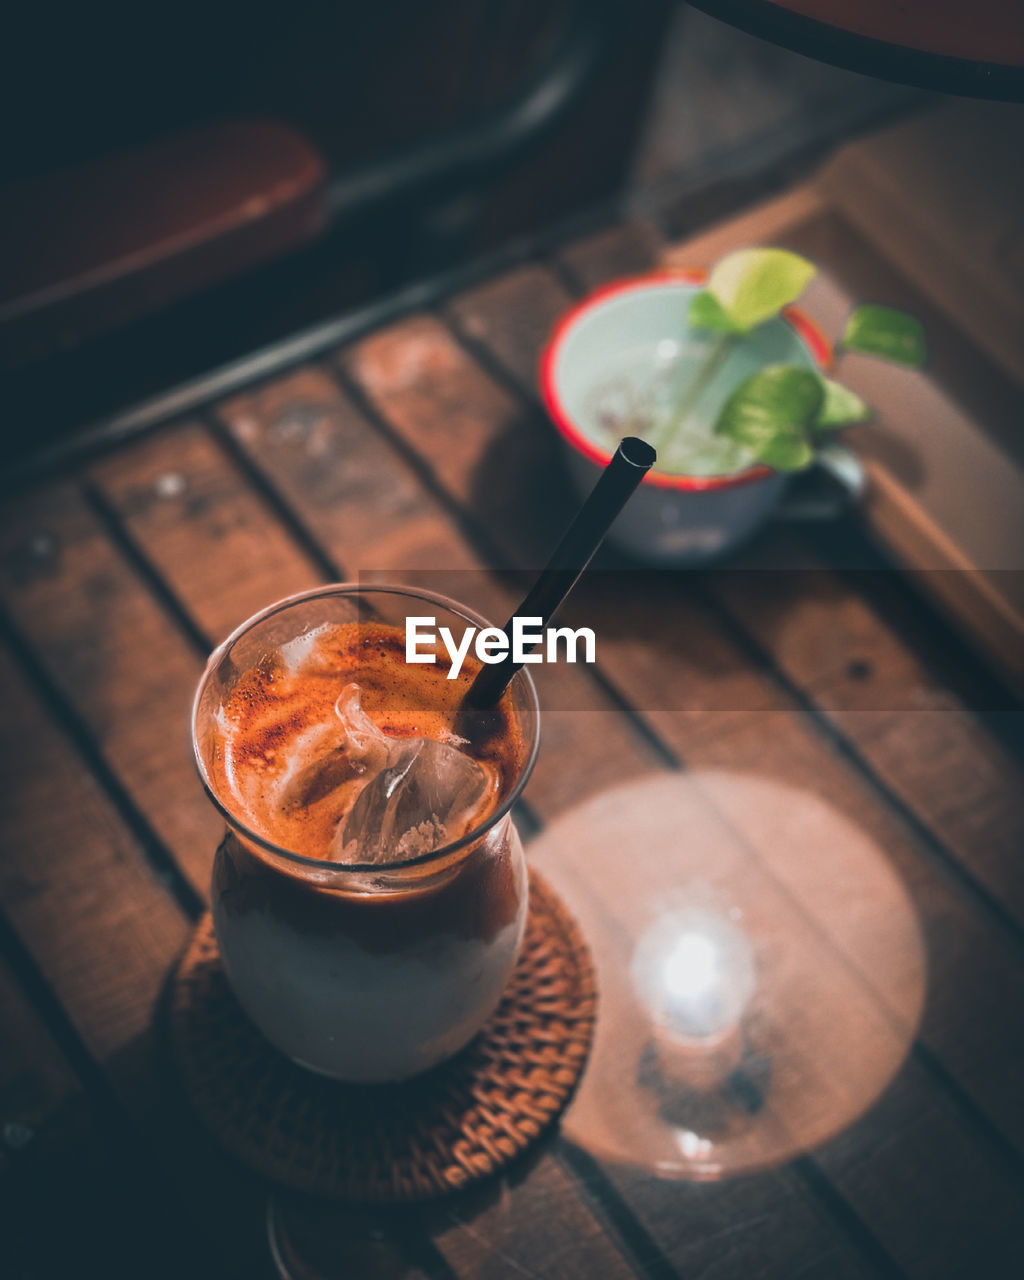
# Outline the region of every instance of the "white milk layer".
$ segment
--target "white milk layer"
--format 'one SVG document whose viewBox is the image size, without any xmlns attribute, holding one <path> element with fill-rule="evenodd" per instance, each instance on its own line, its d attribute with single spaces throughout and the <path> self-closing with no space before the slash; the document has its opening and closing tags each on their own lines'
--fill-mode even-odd
<svg viewBox="0 0 1024 1280">
<path fill-rule="evenodd" d="M 267 1039 L 298 1064 L 337 1079 L 362 1083 L 397 1081 L 427 1070 L 463 1048 L 494 1012 L 514 968 L 525 927 L 528 898 L 524 855 L 515 828 L 508 824 L 519 907 L 515 918 L 488 941 L 443 934 L 421 939 L 407 948 L 371 953 L 344 935 L 304 934 L 267 907 L 237 913 L 225 911 L 217 894 L 214 898 L 214 923 L 227 975 L 241 1006 Z"/>
</svg>

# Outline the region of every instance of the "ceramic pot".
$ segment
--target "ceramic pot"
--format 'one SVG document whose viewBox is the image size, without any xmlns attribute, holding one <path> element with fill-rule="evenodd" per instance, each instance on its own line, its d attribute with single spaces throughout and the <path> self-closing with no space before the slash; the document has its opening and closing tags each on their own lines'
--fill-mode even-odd
<svg viewBox="0 0 1024 1280">
<path fill-rule="evenodd" d="M 702 272 L 659 272 L 615 282 L 591 295 L 563 316 L 542 353 L 540 376 L 543 401 L 565 444 L 569 470 L 581 495 L 588 493 L 611 456 L 602 419 L 613 401 L 621 404 L 624 423 L 636 406 L 651 402 L 668 376 L 682 395 L 689 375 L 703 364 L 711 337 L 688 326 L 689 302 L 702 285 Z M 608 539 L 636 558 L 669 566 L 695 565 L 723 556 L 749 537 L 782 505 L 790 477 L 758 465 L 723 475 L 682 475 L 653 470 L 617 519 Z M 787 363 L 814 369 L 826 367 L 832 355 L 827 340 L 801 312 L 790 307 L 783 316 L 765 323 L 735 346 L 707 383 L 694 408 L 694 413 L 711 421 L 733 389 L 764 364 Z M 792 517 L 832 516 L 863 488 L 863 471 L 853 454 L 835 442 L 821 453 L 818 464 L 832 473 L 844 493 L 839 500 L 811 500 L 786 511 Z"/>
</svg>

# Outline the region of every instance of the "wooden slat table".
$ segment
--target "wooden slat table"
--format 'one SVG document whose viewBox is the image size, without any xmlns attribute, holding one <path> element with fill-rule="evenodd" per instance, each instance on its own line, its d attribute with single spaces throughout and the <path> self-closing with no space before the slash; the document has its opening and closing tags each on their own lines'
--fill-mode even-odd
<svg viewBox="0 0 1024 1280">
<path fill-rule="evenodd" d="M 216 1150 L 184 1111 L 170 1082 L 159 1008 L 165 977 L 203 903 L 219 824 L 193 773 L 186 738 L 187 708 L 207 650 L 253 610 L 290 591 L 371 571 L 427 572 L 454 591 L 452 571 L 471 571 L 480 610 L 502 616 L 514 599 L 511 581 L 480 571 L 537 567 L 572 507 L 533 388 L 537 352 L 553 321 L 575 295 L 607 277 L 645 267 L 662 249 L 651 227 L 629 224 L 512 270 L 52 474 L 6 499 L 0 535 L 4 793 L 0 874 L 0 1106 L 3 1203 L 14 1210 L 0 1242 L 0 1271 L 15 1278 L 74 1274 L 271 1276 L 264 1221 L 266 1189 Z M 845 570 L 856 529 L 772 531 L 731 569 L 687 577 L 672 594 L 581 587 L 572 609 L 599 630 L 599 670 L 540 671 L 545 743 L 521 818 L 531 832 L 613 783 L 675 769 L 746 769 L 811 791 L 857 822 L 885 851 L 910 893 L 928 946 L 929 994 L 918 1037 L 901 1071 L 877 1104 L 839 1137 L 782 1169 L 713 1184 L 675 1183 L 601 1161 L 557 1134 L 508 1179 L 447 1203 L 401 1211 L 342 1211 L 333 1275 L 359 1277 L 761 1278 L 765 1280 L 1024 1275 L 1024 779 L 1019 712 L 892 574 Z M 737 817 L 753 852 L 768 837 Z M 780 563 L 791 572 L 767 577 L 754 571 Z"/>
</svg>

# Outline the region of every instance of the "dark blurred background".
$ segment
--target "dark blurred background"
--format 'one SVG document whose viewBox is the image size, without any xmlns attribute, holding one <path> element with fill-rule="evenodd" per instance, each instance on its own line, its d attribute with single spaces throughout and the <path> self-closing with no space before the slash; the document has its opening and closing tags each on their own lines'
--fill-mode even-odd
<svg viewBox="0 0 1024 1280">
<path fill-rule="evenodd" d="M 624 211 L 652 215 L 673 235 L 800 176 L 843 138 L 917 107 L 924 93 L 828 66 L 757 39 L 671 0 L 441 0 L 437 3 L 296 0 L 270 8 L 228 0 L 183 0 L 171 7 L 38 5 L 7 15 L 0 205 L 0 325 L 6 454 L 17 457 L 133 402 L 415 281 L 524 253 Z"/>
</svg>

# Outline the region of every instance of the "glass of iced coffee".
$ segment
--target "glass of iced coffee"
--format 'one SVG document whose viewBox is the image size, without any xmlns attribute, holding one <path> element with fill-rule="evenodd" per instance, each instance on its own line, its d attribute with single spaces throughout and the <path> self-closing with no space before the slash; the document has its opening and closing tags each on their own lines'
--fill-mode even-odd
<svg viewBox="0 0 1024 1280">
<path fill-rule="evenodd" d="M 215 929 L 226 973 L 242 1008 L 268 1039 L 295 1062 L 320 1073 L 354 1082 L 398 1081 L 428 1069 L 463 1048 L 495 1010 L 516 962 L 527 917 L 527 881 L 522 846 L 509 814 L 536 757 L 539 724 L 536 694 L 530 677 L 521 670 L 495 707 L 466 717 L 461 704 L 480 666 L 468 658 L 454 680 L 446 650 L 438 649 L 436 663 L 406 663 L 406 618 L 427 616 L 456 635 L 487 622 L 441 595 L 402 588 L 337 585 L 309 591 L 276 603 L 243 624 L 212 654 L 196 694 L 192 726 L 196 760 L 204 786 L 229 827 L 214 864 L 212 894 Z"/>
</svg>

